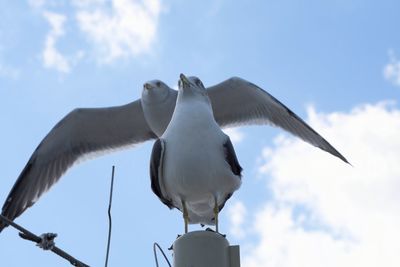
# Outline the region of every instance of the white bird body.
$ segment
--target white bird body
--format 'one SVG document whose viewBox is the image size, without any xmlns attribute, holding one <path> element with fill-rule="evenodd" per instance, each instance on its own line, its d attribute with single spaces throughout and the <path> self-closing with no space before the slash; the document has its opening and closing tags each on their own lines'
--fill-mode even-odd
<svg viewBox="0 0 400 267">
<path fill-rule="evenodd" d="M 214 206 L 223 206 L 227 198 L 233 192 L 239 188 L 241 183 L 240 176 L 234 174 L 225 158 L 225 153 L 223 145 L 229 137 L 223 133 L 213 117 L 212 109 L 210 103 L 198 98 L 191 97 L 183 101 L 178 98 L 175 110 L 170 123 L 167 128 L 161 139 L 165 140 L 166 144 L 163 166 L 163 179 L 165 188 L 165 192 L 171 199 L 174 206 L 183 211 L 182 202 L 185 203 L 188 213 L 190 223 L 214 224 L 213 220 L 214 216 Z"/>
</svg>

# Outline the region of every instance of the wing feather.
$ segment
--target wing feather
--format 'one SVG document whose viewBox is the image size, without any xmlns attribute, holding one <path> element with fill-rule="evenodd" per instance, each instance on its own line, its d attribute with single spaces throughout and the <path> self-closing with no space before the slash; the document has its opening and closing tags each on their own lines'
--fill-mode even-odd
<svg viewBox="0 0 400 267">
<path fill-rule="evenodd" d="M 144 117 L 140 99 L 126 105 L 106 108 L 81 108 L 73 110 L 60 121 L 53 128 L 41 142 L 33 153 L 10 192 L 2 208 L 2 214 L 12 220 L 18 216 L 34 203 L 47 190 L 79 159 L 87 154 L 120 147 L 137 144 L 157 137 L 150 129 Z M 0 232 L 5 226 L 4 224 L 0 224 Z"/>
<path fill-rule="evenodd" d="M 307 142 L 339 158 L 345 162 L 350 163 L 336 149 L 297 115 L 274 97 L 256 85 L 238 77 L 234 77 L 207 89 L 212 105 L 215 119 L 221 127 L 226 127 L 256 124 L 267 124 L 281 128 L 289 132 Z"/>
</svg>

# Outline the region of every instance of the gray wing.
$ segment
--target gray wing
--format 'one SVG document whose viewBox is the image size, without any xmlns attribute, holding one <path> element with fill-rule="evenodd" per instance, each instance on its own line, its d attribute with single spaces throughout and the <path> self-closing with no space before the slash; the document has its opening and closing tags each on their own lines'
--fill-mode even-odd
<svg viewBox="0 0 400 267">
<path fill-rule="evenodd" d="M 156 137 L 147 124 L 144 117 L 140 101 L 140 99 L 129 104 L 121 106 L 105 108 L 83 108 L 75 109 L 67 115 L 59 122 L 55 126 L 40 143 L 34 152 L 15 183 L 4 204 L 2 210 L 2 214 L 12 220 L 18 216 L 26 209 L 35 203 L 35 201 L 57 181 L 77 160 L 87 154 L 139 143 Z M 6 226 L 0 224 L 0 231 Z"/>
<path fill-rule="evenodd" d="M 337 150 L 298 116 L 283 104 L 271 95 L 256 85 L 240 78 L 234 77 L 207 89 L 212 105 L 214 116 L 218 124 L 222 127 L 257 124 L 268 124 L 279 127 L 289 132 L 307 142 L 335 156 L 348 163 L 345 157 L 340 154 Z"/>
</svg>

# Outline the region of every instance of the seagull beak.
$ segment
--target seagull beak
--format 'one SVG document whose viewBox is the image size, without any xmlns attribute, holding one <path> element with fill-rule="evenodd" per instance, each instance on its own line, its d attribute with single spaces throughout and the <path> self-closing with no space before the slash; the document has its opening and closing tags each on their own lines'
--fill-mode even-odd
<svg viewBox="0 0 400 267">
<path fill-rule="evenodd" d="M 152 84 L 146 83 L 143 85 L 144 89 L 145 89 L 149 90 L 154 88 L 154 86 L 150 85 Z"/>
<path fill-rule="evenodd" d="M 188 87 L 190 86 L 190 82 L 187 77 L 183 74 L 180 74 L 180 79 L 182 83 L 183 87 L 183 88 Z"/>
</svg>

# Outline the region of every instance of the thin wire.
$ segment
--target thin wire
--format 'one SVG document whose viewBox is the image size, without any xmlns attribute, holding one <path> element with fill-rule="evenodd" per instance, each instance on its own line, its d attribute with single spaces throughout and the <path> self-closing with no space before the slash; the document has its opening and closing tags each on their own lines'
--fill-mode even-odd
<svg viewBox="0 0 400 267">
<path fill-rule="evenodd" d="M 171 265 L 166 255 L 162 249 L 159 245 L 159 244 L 155 242 L 153 245 L 154 258 L 155 258 L 156 267 L 159 267 L 158 259 L 157 257 L 156 248 L 158 248 L 161 252 L 163 254 L 164 258 L 166 261 L 169 267 L 171 267 Z"/>
<path fill-rule="evenodd" d="M 110 193 L 108 210 L 109 226 L 108 236 L 107 249 L 106 255 L 105 266 L 106 267 L 108 266 L 108 262 L 110 245 L 112 228 L 112 219 L 111 214 L 112 198 L 113 192 L 114 176 L 115 166 L 112 166 L 112 173 L 111 180 Z"/>
<path fill-rule="evenodd" d="M 21 226 L 10 220 L 6 217 L 0 214 L 0 220 L 20 231 L 20 233 L 19 234 L 21 238 L 29 240 L 36 243 L 41 243 L 42 239 L 42 238 L 34 234 Z M 54 253 L 63 258 L 69 261 L 73 266 L 84 267 L 89 267 L 89 265 L 87 265 L 81 262 L 61 249 L 54 245 L 50 250 Z"/>
</svg>

